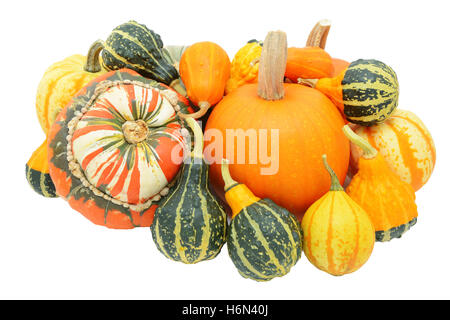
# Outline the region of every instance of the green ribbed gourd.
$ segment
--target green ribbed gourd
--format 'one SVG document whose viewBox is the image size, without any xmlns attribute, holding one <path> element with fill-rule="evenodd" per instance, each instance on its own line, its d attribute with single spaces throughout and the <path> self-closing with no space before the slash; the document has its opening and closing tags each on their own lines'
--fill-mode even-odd
<svg viewBox="0 0 450 320">
<path fill-rule="evenodd" d="M 298 219 L 287 210 L 277 205 L 271 199 L 261 199 L 257 197 L 243 184 L 238 183 L 231 178 L 228 163 L 225 159 L 222 164 L 222 174 L 225 184 L 225 197 L 232 210 L 232 219 L 229 229 L 227 243 L 229 255 L 240 274 L 245 278 L 249 278 L 258 281 L 267 281 L 287 274 L 300 258 L 302 250 L 302 231 Z"/>
<path fill-rule="evenodd" d="M 225 211 L 209 189 L 209 168 L 203 157 L 203 136 L 201 128 L 193 118 L 185 119 L 194 134 L 195 144 L 190 159 L 183 164 L 182 172 L 178 184 L 165 199 L 166 199 L 156 210 L 151 230 L 153 239 L 159 251 L 172 260 L 190 264 L 212 259 L 217 256 L 226 241 L 227 221 Z"/>
<path fill-rule="evenodd" d="M 399 86 L 396 74 L 394 70 L 383 62 L 372 59 L 367 60 L 363 59 L 352 62 L 346 71 L 342 83 L 342 91 L 344 106 L 344 113 L 348 121 L 357 124 L 368 126 L 385 121 L 397 107 L 399 94 Z"/>
<path fill-rule="evenodd" d="M 130 21 L 116 27 L 109 36 L 106 41 L 102 53 L 104 67 L 109 70 L 116 70 L 124 68 L 131 69 L 139 73 L 143 76 L 168 85 L 180 77 L 176 69 L 167 58 L 167 56 L 163 51 L 163 43 L 160 36 L 142 24 L 135 21 Z"/>
</svg>

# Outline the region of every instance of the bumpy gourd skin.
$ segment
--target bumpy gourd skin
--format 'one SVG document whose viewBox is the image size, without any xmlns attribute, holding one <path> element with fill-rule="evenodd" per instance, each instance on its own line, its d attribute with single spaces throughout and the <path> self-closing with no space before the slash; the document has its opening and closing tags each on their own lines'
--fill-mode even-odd
<svg viewBox="0 0 450 320">
<path fill-rule="evenodd" d="M 415 194 L 412 186 L 407 183 L 402 181 L 397 175 L 390 170 L 382 156 L 378 153 L 375 158 L 371 159 L 360 158 L 359 163 L 359 171 L 353 178 L 346 190 L 348 195 L 360 205 L 369 215 L 375 228 L 376 234 L 376 241 L 389 241 L 394 238 L 398 238 L 412 227 L 416 223 L 418 214 L 415 202 Z"/>
<path fill-rule="evenodd" d="M 298 220 L 287 210 L 278 206 L 271 199 L 261 199 L 244 208 L 235 216 L 231 222 L 227 245 L 229 254 L 232 260 L 239 272 L 243 277 L 252 279 L 258 281 L 267 281 L 276 277 L 285 276 L 301 257 L 302 245 L 302 232 Z"/>
<path fill-rule="evenodd" d="M 59 113 L 70 101 L 75 94 L 92 80 L 107 71 L 103 68 L 98 72 L 88 72 L 84 70 L 86 60 L 85 56 L 76 54 L 69 57 L 61 61 L 54 64 L 48 68 L 38 86 L 36 101 L 36 109 L 39 122 L 43 130 L 46 134 Z"/>
<path fill-rule="evenodd" d="M 164 254 L 167 258 L 189 264 L 212 259 L 217 256 L 226 240 L 227 225 L 226 212 L 211 193 L 208 186 L 209 180 L 209 169 L 203 159 L 195 159 L 193 163 L 184 165 L 182 174 L 176 188 L 168 195 L 166 199 L 156 211 L 153 224 L 151 228 L 153 239 L 159 251 Z"/>
<path fill-rule="evenodd" d="M 227 82 L 225 89 L 225 93 L 228 94 L 244 84 L 249 83 L 256 83 L 258 78 L 259 60 L 262 50 L 262 41 L 251 40 L 236 53 L 231 64 L 231 68 L 230 77 Z"/>
</svg>

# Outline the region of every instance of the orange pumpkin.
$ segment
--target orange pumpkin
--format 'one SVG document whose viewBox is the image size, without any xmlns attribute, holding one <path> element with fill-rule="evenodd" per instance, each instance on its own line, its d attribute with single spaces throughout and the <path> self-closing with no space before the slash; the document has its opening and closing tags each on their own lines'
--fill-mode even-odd
<svg viewBox="0 0 450 320">
<path fill-rule="evenodd" d="M 231 66 L 230 60 L 225 50 L 218 45 L 212 42 L 199 42 L 188 47 L 184 52 L 181 58 L 179 68 L 180 76 L 186 88 L 187 94 L 191 101 L 201 109 L 198 112 L 188 115 L 188 117 L 198 118 L 204 115 L 211 106 L 217 104 L 223 97 L 227 80 L 229 79 Z"/>
<path fill-rule="evenodd" d="M 329 154 L 329 161 L 334 168 L 341 183 L 344 182 L 349 160 L 349 143 L 341 129 L 344 122 L 337 109 L 328 98 L 317 90 L 295 84 L 283 83 L 287 53 L 286 33 L 279 31 L 269 33 L 264 42 L 258 77 L 258 84 L 246 84 L 227 95 L 213 110 L 206 125 L 205 140 L 205 156 L 211 164 L 211 181 L 217 193 L 223 197 L 223 182 L 220 170 L 220 162 L 223 156 L 230 160 L 230 170 L 235 179 L 248 186 L 257 197 L 271 199 L 300 218 L 310 205 L 329 190 L 329 177 L 322 164 L 322 154 Z"/>
<path fill-rule="evenodd" d="M 332 77 L 336 77 L 348 68 L 350 64 L 349 62 L 341 59 L 336 58 L 332 58 L 333 70 Z"/>
<path fill-rule="evenodd" d="M 413 113 L 409 111 L 401 110 L 396 109 L 389 119 L 382 123 L 368 127 L 358 126 L 353 130 L 361 137 L 369 141 L 371 145 L 377 149 L 386 161 L 390 169 L 396 173 L 402 180 L 412 185 L 415 191 L 419 190 L 429 179 L 433 171 L 436 159 L 436 152 L 434 143 L 430 133 L 421 120 Z M 351 155 L 350 168 L 353 173 L 358 172 L 358 163 L 359 159 L 363 153 L 362 149 L 351 143 Z"/>
<path fill-rule="evenodd" d="M 288 49 L 286 71 L 285 76 L 292 81 L 296 83 L 298 78 L 309 79 L 319 79 L 331 76 L 333 69 L 332 59 L 326 51 L 318 47 L 310 47 L 298 48 L 292 47 Z"/>
</svg>

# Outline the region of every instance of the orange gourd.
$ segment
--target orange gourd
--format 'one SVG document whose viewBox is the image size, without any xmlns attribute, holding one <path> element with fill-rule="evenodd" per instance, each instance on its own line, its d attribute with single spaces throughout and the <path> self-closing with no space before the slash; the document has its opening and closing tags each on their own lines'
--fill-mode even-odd
<svg viewBox="0 0 450 320">
<path fill-rule="evenodd" d="M 227 80 L 229 79 L 231 65 L 230 60 L 225 50 L 218 45 L 212 42 L 198 42 L 188 47 L 184 52 L 181 58 L 179 66 L 180 76 L 186 88 L 187 94 L 191 101 L 201 109 L 197 112 L 189 115 L 181 115 L 184 117 L 198 118 L 204 115 L 210 107 L 218 103 L 223 97 Z"/>
<path fill-rule="evenodd" d="M 331 156 L 329 160 L 335 169 L 340 181 L 344 181 L 348 166 L 349 156 L 349 143 L 342 132 L 343 120 L 336 108 L 328 98 L 317 90 L 295 84 L 283 83 L 285 71 L 287 51 L 286 35 L 282 32 L 270 32 L 265 40 L 258 75 L 258 84 L 245 84 L 229 94 L 214 108 L 206 125 L 205 140 L 205 156 L 211 164 L 211 180 L 216 192 L 223 197 L 223 182 L 220 170 L 220 161 L 223 156 L 230 160 L 230 170 L 235 179 L 248 186 L 257 197 L 271 199 L 300 218 L 309 206 L 329 189 L 329 178 L 322 166 L 321 157 L 325 152 Z"/>
<path fill-rule="evenodd" d="M 402 180 L 412 185 L 415 191 L 419 190 L 429 179 L 433 171 L 436 159 L 436 151 L 434 143 L 430 133 L 421 120 L 413 113 L 409 111 L 396 109 L 389 119 L 382 123 L 370 127 L 358 126 L 353 130 L 361 137 L 369 141 L 372 146 L 377 149 L 386 161 L 390 169 L 396 173 Z M 358 170 L 358 161 L 363 152 L 362 149 L 351 143 L 351 152 L 350 169 L 355 174 Z"/>
<path fill-rule="evenodd" d="M 363 154 L 359 161 L 359 171 L 352 179 L 346 190 L 347 194 L 361 206 L 369 215 L 375 228 L 376 241 L 389 241 L 394 238 L 399 238 L 415 224 L 418 216 L 414 191 L 411 185 L 403 181 L 390 169 L 382 156 L 376 149 L 372 147 L 368 141 L 358 136 L 347 124 L 344 128 L 344 132 L 349 139 L 363 150 Z"/>
<path fill-rule="evenodd" d="M 292 47 L 288 49 L 286 70 L 285 77 L 296 83 L 298 78 L 311 79 L 318 79 L 331 76 L 333 72 L 333 68 L 332 59 L 326 51 L 318 47 L 310 47 L 298 48 Z"/>
</svg>

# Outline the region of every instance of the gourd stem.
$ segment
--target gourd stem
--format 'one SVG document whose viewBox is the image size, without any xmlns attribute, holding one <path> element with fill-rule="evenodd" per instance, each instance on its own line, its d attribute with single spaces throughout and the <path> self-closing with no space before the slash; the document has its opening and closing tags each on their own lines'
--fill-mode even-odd
<svg viewBox="0 0 450 320">
<path fill-rule="evenodd" d="M 281 100 L 284 96 L 284 77 L 287 60 L 287 38 L 286 33 L 279 31 L 272 31 L 267 34 L 264 42 L 259 64 L 258 79 L 258 96 L 266 100 Z"/>
<path fill-rule="evenodd" d="M 297 81 L 299 84 L 306 85 L 312 88 L 315 88 L 317 84 L 318 80 L 319 79 L 306 79 L 298 78 Z"/>
<path fill-rule="evenodd" d="M 322 157 L 323 163 L 326 169 L 330 175 L 331 179 L 331 186 L 330 191 L 344 191 L 344 190 L 339 181 L 339 180 L 334 171 L 329 165 L 327 161 L 327 157 L 325 153 Z"/>
<path fill-rule="evenodd" d="M 172 88 L 180 94 L 184 96 L 185 97 L 187 97 L 187 93 L 185 88 L 182 84 L 180 78 L 178 78 L 171 82 L 170 87 Z"/>
<path fill-rule="evenodd" d="M 355 133 L 348 125 L 346 125 L 342 128 L 344 133 L 350 141 L 359 147 L 363 150 L 363 154 L 362 157 L 366 159 L 371 159 L 375 157 L 378 153 L 378 152 L 375 148 L 371 146 L 369 142 Z"/>
<path fill-rule="evenodd" d="M 91 73 L 95 73 L 101 71 L 101 66 L 99 58 L 100 53 L 104 47 L 104 42 L 101 40 L 96 40 L 91 46 L 89 50 L 86 58 L 86 62 L 84 66 L 84 70 Z"/>
<path fill-rule="evenodd" d="M 232 178 L 229 169 L 229 163 L 228 159 L 222 159 L 221 170 L 222 176 L 225 184 L 224 189 L 225 190 L 227 190 L 234 185 L 239 184 L 234 180 Z"/>
<path fill-rule="evenodd" d="M 194 134 L 194 148 L 191 154 L 193 158 L 202 158 L 203 154 L 203 135 L 202 130 L 200 126 L 197 122 L 197 121 L 192 118 L 187 118 L 185 119 L 189 127 L 190 127 Z"/>
<path fill-rule="evenodd" d="M 327 39 L 329 31 L 331 27 L 331 21 L 326 19 L 322 20 L 320 20 L 314 27 L 310 33 L 308 39 L 306 43 L 306 46 L 313 47 L 319 47 L 323 49 L 325 49 Z"/>
<path fill-rule="evenodd" d="M 202 101 L 198 103 L 198 107 L 200 108 L 197 112 L 188 114 L 183 113 L 179 113 L 179 116 L 184 119 L 192 118 L 195 119 L 201 118 L 204 114 L 205 115 L 208 110 L 211 106 L 212 105 L 208 102 L 206 101 Z"/>
</svg>

